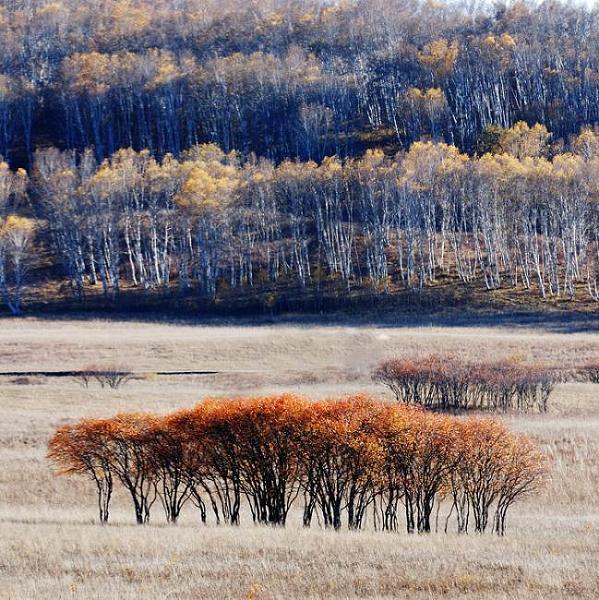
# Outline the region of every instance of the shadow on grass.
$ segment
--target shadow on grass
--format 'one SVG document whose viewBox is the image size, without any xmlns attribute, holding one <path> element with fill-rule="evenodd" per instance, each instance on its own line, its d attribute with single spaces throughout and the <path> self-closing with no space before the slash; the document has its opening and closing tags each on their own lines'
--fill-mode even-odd
<svg viewBox="0 0 599 600">
<path fill-rule="evenodd" d="M 309 313 L 283 313 L 276 315 L 239 315 L 225 316 L 208 314 L 195 316 L 187 314 L 176 314 L 169 311 L 142 311 L 96 310 L 66 312 L 59 310 L 27 313 L 23 316 L 51 322 L 62 321 L 87 321 L 96 320 L 116 323 L 121 322 L 157 324 L 181 326 L 246 327 L 267 327 L 277 325 L 304 327 L 344 327 L 412 328 L 433 327 L 460 328 L 466 327 L 485 328 L 509 328 L 541 331 L 549 333 L 599 333 L 599 312 L 593 315 L 588 312 L 559 310 L 502 312 L 498 310 L 486 311 L 471 309 L 449 309 L 441 311 L 416 313 L 412 311 L 377 312 L 365 311 L 360 314 L 350 314 L 340 311 L 317 314 Z M 15 317 L 0 314 L 0 328 L 2 321 L 9 321 Z"/>
<path fill-rule="evenodd" d="M 208 300 L 192 294 L 179 295 L 171 290 L 150 292 L 132 289 L 124 290 L 115 302 L 96 294 L 88 296 L 83 302 L 64 296 L 45 301 L 32 297 L 23 316 L 50 321 L 86 321 L 129 322 L 189 326 L 253 327 L 279 325 L 305 327 L 316 326 L 379 327 L 383 328 L 444 327 L 512 328 L 558 333 L 599 332 L 599 305 L 588 301 L 541 301 L 526 293 L 501 290 L 496 293 L 484 292 L 477 288 L 448 285 L 417 291 L 401 290 L 385 294 L 374 294 L 365 290 L 332 290 L 316 295 L 313 289 L 302 295 L 296 290 L 281 292 L 274 304 L 268 305 L 269 290 L 258 288 L 216 300 Z M 12 318 L 5 312 L 0 312 L 0 327 L 3 320 Z"/>
</svg>

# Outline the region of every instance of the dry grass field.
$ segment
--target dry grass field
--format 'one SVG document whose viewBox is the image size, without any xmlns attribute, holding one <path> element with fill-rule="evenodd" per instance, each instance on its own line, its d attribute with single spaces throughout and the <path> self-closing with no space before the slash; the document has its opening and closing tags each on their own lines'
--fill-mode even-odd
<svg viewBox="0 0 599 600">
<path fill-rule="evenodd" d="M 91 385 L 87 390 L 73 380 L 38 376 L 0 377 L 0 598 L 28 599 L 81 598 L 524 598 L 599 598 L 599 386 L 583 383 L 560 384 L 553 393 L 547 415 L 513 415 L 505 417 L 511 427 L 535 436 L 553 460 L 552 479 L 543 494 L 514 507 L 506 537 L 445 535 L 413 536 L 365 531 L 357 533 L 302 530 L 298 514 L 285 531 L 252 527 L 247 518 L 239 529 L 200 526 L 192 506 L 177 527 L 165 525 L 159 504 L 154 507 L 151 526 L 137 527 L 126 498 L 118 492 L 108 527 L 97 525 L 94 496 L 88 482 L 55 476 L 45 457 L 47 439 L 58 424 L 85 416 L 107 416 L 122 410 L 165 411 L 194 404 L 207 395 L 248 394 L 288 390 L 314 397 L 358 391 L 385 394 L 369 380 L 371 367 L 383 357 L 439 352 L 483 359 L 487 356 L 514 356 L 558 366 L 574 366 L 599 355 L 599 335 L 583 328 L 504 325 L 402 327 L 398 326 L 175 324 L 133 322 L 19 319 L 0 321 L 0 371 L 41 371 L 78 369 L 89 363 L 120 362 L 145 375 L 114 391 Z M 211 375 L 153 376 L 147 373 L 174 370 L 218 371 Z"/>
</svg>

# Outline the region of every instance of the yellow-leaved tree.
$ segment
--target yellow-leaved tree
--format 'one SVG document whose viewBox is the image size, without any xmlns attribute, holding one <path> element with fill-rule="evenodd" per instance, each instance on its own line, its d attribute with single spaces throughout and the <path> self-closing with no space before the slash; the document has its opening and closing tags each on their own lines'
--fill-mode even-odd
<svg viewBox="0 0 599 600">
<path fill-rule="evenodd" d="M 23 292 L 26 275 L 30 266 L 31 250 L 31 241 L 34 230 L 34 223 L 29 219 L 13 215 L 0 220 L 0 292 L 5 303 L 13 315 L 21 314 Z"/>
</svg>

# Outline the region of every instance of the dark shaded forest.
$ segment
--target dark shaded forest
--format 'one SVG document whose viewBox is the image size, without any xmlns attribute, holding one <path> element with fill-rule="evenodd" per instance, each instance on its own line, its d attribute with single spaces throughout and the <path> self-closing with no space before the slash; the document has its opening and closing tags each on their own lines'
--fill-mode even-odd
<svg viewBox="0 0 599 600">
<path fill-rule="evenodd" d="M 17 166 L 30 166 L 35 147 L 50 145 L 81 150 L 93 144 L 97 161 L 124 147 L 147 148 L 157 155 L 174 154 L 199 143 L 213 142 L 228 151 L 252 152 L 277 161 L 291 157 L 320 160 L 327 155 L 355 155 L 374 143 L 402 149 L 424 136 L 451 144 L 467 152 L 488 150 L 487 127 L 509 127 L 519 120 L 544 124 L 556 139 L 565 138 L 599 119 L 599 65 L 597 12 L 556 2 L 499 4 L 490 10 L 471 10 L 472 3 L 461 4 L 414 0 L 326 2 L 322 0 L 159 0 L 155 2 L 116 0 L 73 1 L 13 0 L 0 2 L 0 154 Z"/>
<path fill-rule="evenodd" d="M 159 290 L 212 302 L 241 290 L 260 290 L 262 305 L 270 311 L 290 289 L 295 297 L 328 291 L 342 298 L 364 288 L 376 296 L 449 284 L 484 290 L 509 289 L 530 292 L 530 297 L 599 299 L 598 188 L 599 141 L 599 11 L 559 2 L 450 3 L 414 0 L 314 1 L 100 0 L 86 2 L 0 1 L 0 153 L 4 158 L 0 170 L 0 288 L 5 306 L 19 314 L 29 288 L 78 302 L 95 295 L 117 305 L 123 290 Z"/>
</svg>

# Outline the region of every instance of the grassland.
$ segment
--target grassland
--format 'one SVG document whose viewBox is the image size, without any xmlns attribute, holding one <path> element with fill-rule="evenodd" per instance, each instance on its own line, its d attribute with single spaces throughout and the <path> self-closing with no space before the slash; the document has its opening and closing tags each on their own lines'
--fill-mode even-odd
<svg viewBox="0 0 599 600">
<path fill-rule="evenodd" d="M 483 359 L 488 356 L 516 356 L 566 368 L 599 356 L 599 336 L 584 326 L 568 323 L 549 326 L 514 321 L 476 326 L 423 325 L 411 326 L 294 325 L 180 324 L 92 320 L 20 320 L 0 320 L 0 371 L 44 371 L 77 369 L 89 363 L 120 362 L 145 375 L 116 391 L 81 387 L 74 380 L 36 376 L 0 378 L 0 598 L 430 598 L 596 598 L 599 594 L 599 388 L 587 383 L 561 383 L 554 392 L 548 415 L 507 415 L 510 426 L 538 438 L 553 461 L 553 478 L 542 495 L 515 507 L 506 538 L 433 534 L 419 537 L 366 531 L 357 533 L 302 530 L 296 517 L 285 531 L 253 527 L 246 521 L 239 529 L 201 527 L 191 507 L 177 527 L 166 527 L 157 505 L 150 526 L 135 527 L 126 497 L 117 493 L 109 527 L 96 525 L 93 493 L 87 482 L 55 476 L 45 458 L 46 441 L 57 424 L 85 416 L 105 416 L 121 410 L 165 411 L 194 404 L 207 395 L 247 394 L 291 390 L 315 397 L 355 391 L 384 392 L 370 381 L 370 369 L 381 358 L 394 355 L 417 355 L 433 351 Z M 212 375 L 152 376 L 147 373 L 173 370 L 217 371 Z"/>
</svg>

